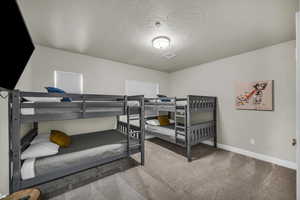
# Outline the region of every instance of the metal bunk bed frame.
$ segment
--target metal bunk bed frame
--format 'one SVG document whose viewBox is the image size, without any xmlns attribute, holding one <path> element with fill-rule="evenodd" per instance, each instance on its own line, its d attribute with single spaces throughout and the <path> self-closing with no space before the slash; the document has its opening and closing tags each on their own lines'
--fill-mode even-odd
<svg viewBox="0 0 300 200">
<path fill-rule="evenodd" d="M 198 144 L 206 140 L 213 138 L 214 146 L 217 149 L 217 97 L 203 96 L 189 95 L 185 98 L 171 98 L 167 97 L 159 98 L 145 98 L 145 110 L 156 111 L 156 112 L 161 111 L 172 112 L 176 114 L 174 115 L 175 121 L 175 139 L 170 140 L 170 137 L 164 135 L 154 131 L 145 130 L 145 133 L 152 135 L 161 139 L 175 144 L 186 148 L 186 156 L 189 162 L 192 161 L 191 150 L 193 146 Z M 213 112 L 213 121 L 202 122 L 198 124 L 192 124 L 191 117 L 194 112 Z M 177 104 L 180 101 L 187 101 L 186 105 Z M 183 141 L 177 138 L 180 136 L 184 136 L 185 140 Z M 184 124 L 179 124 L 179 118 L 183 119 Z M 122 126 L 126 126 L 126 123 L 118 122 Z M 149 117 L 149 119 L 153 119 L 153 117 Z M 170 101 L 168 102 L 161 102 L 163 101 Z"/>
<path fill-rule="evenodd" d="M 42 184 L 95 167 L 124 158 L 136 153 L 141 153 L 141 165 L 144 165 L 144 97 L 142 96 L 99 95 L 89 94 L 67 94 L 49 93 L 27 92 L 22 92 L 18 90 L 9 91 L 9 160 L 10 193 L 26 188 Z M 105 117 L 112 116 L 127 115 L 128 119 L 131 114 L 139 114 L 140 120 L 140 128 L 133 132 L 129 129 L 121 129 L 121 127 L 117 126 L 117 130 L 127 135 L 127 152 L 123 153 L 122 155 L 114 156 L 108 158 L 87 163 L 80 163 L 77 165 L 72 166 L 43 175 L 26 180 L 21 180 L 21 152 L 25 150 L 33 139 L 38 133 L 38 122 L 44 121 L 82 119 L 87 118 Z M 28 97 L 66 97 L 70 98 L 75 102 L 46 102 L 24 103 L 21 102 L 21 98 L 25 98 Z M 22 138 L 20 134 L 22 123 L 33 123 L 33 129 Z M 115 107 L 122 108 L 118 111 L 114 111 L 88 112 L 88 109 L 97 108 L 102 108 L 105 107 Z M 22 115 L 21 108 L 34 108 L 38 112 L 30 116 Z M 131 149 L 130 140 L 133 137 L 139 140 L 138 148 Z M 130 101 L 138 101 L 140 104 L 129 109 L 127 103 Z M 39 109 L 45 111 L 45 109 L 49 111 L 49 113 L 39 113 Z M 60 113 L 50 114 L 53 109 L 57 111 L 60 110 Z"/>
</svg>

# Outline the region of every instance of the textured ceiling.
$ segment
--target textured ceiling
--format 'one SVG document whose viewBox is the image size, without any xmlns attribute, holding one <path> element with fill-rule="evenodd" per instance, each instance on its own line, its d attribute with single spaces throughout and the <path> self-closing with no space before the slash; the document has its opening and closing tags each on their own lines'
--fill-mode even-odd
<svg viewBox="0 0 300 200">
<path fill-rule="evenodd" d="M 290 40 L 295 39 L 295 14 L 298 9 L 298 0 L 71 0 L 45 0 L 41 1 L 33 0 L 18 0 L 19 4 L 35 43 L 51 47 L 130 64 L 170 72 L 238 54 Z M 151 39 L 159 35 L 165 35 L 171 37 L 171 48 L 165 51 L 154 49 L 151 43 Z M 168 59 L 163 56 L 170 53 L 175 54 L 174 58 Z M 155 27 L 156 20 L 161 22 L 160 28 Z"/>
</svg>

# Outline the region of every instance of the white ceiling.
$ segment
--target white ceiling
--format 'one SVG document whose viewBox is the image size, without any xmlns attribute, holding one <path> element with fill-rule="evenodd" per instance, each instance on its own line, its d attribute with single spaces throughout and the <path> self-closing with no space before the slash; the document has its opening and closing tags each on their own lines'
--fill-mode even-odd
<svg viewBox="0 0 300 200">
<path fill-rule="evenodd" d="M 298 0 L 71 0 L 45 0 L 41 1 L 33 0 L 20 0 L 18 1 L 34 41 L 39 44 L 51 47 L 121 62 L 169 72 L 188 67 L 193 66 L 279 43 L 295 39 L 295 14 L 298 9 Z M 171 37 L 171 48 L 165 51 L 154 49 L 151 43 L 151 39 L 159 35 L 165 35 Z M 177 56 L 169 60 L 162 56 L 169 53 L 173 53 Z M 154 25 L 156 21 L 160 21 L 162 25 L 159 29 Z"/>
</svg>

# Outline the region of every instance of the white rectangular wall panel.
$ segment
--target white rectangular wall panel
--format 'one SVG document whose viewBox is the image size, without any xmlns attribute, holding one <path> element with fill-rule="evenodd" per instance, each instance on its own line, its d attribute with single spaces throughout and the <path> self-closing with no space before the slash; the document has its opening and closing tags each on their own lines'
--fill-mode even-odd
<svg viewBox="0 0 300 200">
<path fill-rule="evenodd" d="M 125 83 L 125 91 L 126 95 L 143 95 L 147 98 L 153 98 L 157 97 L 157 94 L 159 94 L 159 84 L 157 83 L 146 82 L 133 80 L 126 80 Z"/>
<path fill-rule="evenodd" d="M 79 94 L 83 93 L 83 77 L 81 73 L 65 72 L 59 71 L 55 71 L 54 74 L 54 81 L 55 87 L 59 88 L 69 93 L 74 93 Z"/>
</svg>

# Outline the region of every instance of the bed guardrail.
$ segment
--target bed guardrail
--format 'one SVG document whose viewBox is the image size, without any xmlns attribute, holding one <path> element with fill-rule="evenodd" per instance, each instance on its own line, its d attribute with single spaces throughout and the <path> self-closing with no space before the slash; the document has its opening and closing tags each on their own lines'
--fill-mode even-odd
<svg viewBox="0 0 300 200">
<path fill-rule="evenodd" d="M 216 97 L 202 96 L 189 95 L 187 99 L 189 106 L 190 112 L 213 112 L 216 107 Z"/>
<path fill-rule="evenodd" d="M 29 97 L 41 97 L 53 98 L 68 97 L 75 101 L 81 101 L 85 100 L 96 101 L 122 101 L 124 100 L 124 96 L 122 95 L 108 95 L 90 94 L 80 94 L 64 93 L 66 94 L 58 93 L 53 93 L 35 92 L 26 92 L 15 90 L 15 92 L 19 92 L 21 98 L 24 97 L 24 98 Z"/>
<path fill-rule="evenodd" d="M 216 132 L 215 129 L 215 122 L 213 121 L 208 121 L 210 122 L 205 122 L 197 124 L 198 125 L 193 125 L 190 127 L 190 131 L 191 145 L 195 145 L 201 143 L 201 142 L 214 137 Z"/>
<path fill-rule="evenodd" d="M 18 95 L 18 99 L 15 100 L 14 107 L 19 106 L 21 110 L 20 115 L 20 119 L 21 123 L 28 123 L 38 121 L 65 120 L 102 117 L 121 115 L 126 113 L 126 105 L 125 96 L 115 95 L 107 95 L 85 94 L 68 94 L 50 93 L 28 92 L 21 92 L 16 90 L 12 92 Z M 21 98 L 30 98 L 28 97 L 49 98 L 64 98 L 68 97 L 73 101 L 69 102 L 45 102 L 41 101 L 37 102 L 21 102 Z M 22 109 L 32 110 L 29 113 L 23 114 Z"/>
<path fill-rule="evenodd" d="M 160 98 L 146 98 L 145 101 L 146 108 L 147 110 L 158 111 L 164 111 L 175 112 L 177 108 L 178 109 L 184 109 L 185 104 L 180 102 L 186 101 L 189 106 L 190 112 L 213 112 L 216 106 L 216 97 L 204 96 L 188 95 L 187 98 L 166 97 Z"/>
<path fill-rule="evenodd" d="M 139 128 L 139 127 L 134 126 L 130 126 L 130 130 L 129 131 L 130 137 L 136 139 L 140 139 L 141 133 L 140 129 Z M 118 124 L 118 130 L 124 134 L 127 134 L 127 127 L 128 129 L 127 123 L 126 123 L 119 121 Z"/>
</svg>

